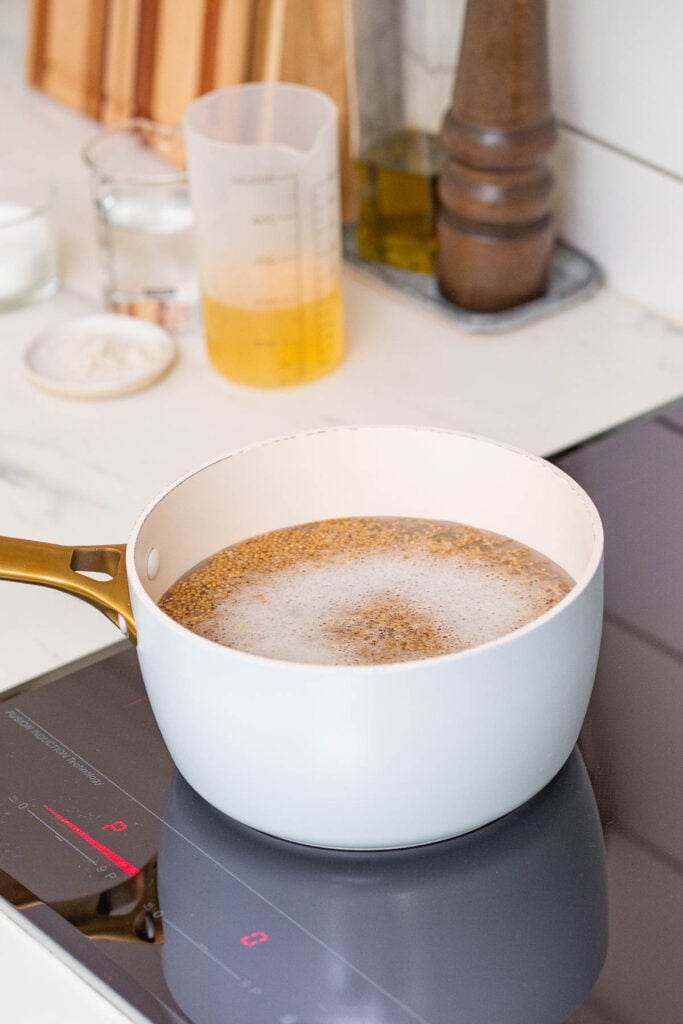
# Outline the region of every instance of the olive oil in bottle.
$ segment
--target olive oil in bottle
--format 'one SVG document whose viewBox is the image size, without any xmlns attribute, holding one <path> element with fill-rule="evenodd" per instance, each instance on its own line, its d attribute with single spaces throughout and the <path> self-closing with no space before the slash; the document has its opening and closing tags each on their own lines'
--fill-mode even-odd
<svg viewBox="0 0 683 1024">
<path fill-rule="evenodd" d="M 446 156 L 440 136 L 428 132 L 405 127 L 385 137 L 362 153 L 357 163 L 359 210 L 356 238 L 358 255 L 365 260 L 385 263 L 399 268 L 428 273 L 433 271 L 436 257 L 437 179 L 445 165 Z"/>
</svg>

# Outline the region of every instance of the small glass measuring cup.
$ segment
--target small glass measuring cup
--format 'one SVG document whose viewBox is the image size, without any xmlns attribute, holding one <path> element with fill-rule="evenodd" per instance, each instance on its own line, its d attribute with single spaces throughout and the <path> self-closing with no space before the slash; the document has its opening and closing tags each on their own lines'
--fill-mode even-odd
<svg viewBox="0 0 683 1024">
<path fill-rule="evenodd" d="M 199 291 L 193 245 L 193 218 L 184 166 L 182 130 L 178 127 L 164 126 L 144 118 L 132 118 L 107 127 L 87 144 L 82 155 L 90 168 L 101 260 L 105 275 L 105 299 L 109 308 L 116 312 L 141 316 L 178 331 L 193 324 L 198 309 Z"/>
<path fill-rule="evenodd" d="M 304 383 L 328 373 L 342 360 L 344 344 L 341 286 L 341 231 L 336 104 L 316 89 L 283 83 L 250 83 L 208 93 L 190 105 L 184 119 L 191 196 L 195 217 L 195 237 L 202 292 L 205 330 L 209 358 L 216 369 L 230 379 L 253 386 L 274 387 Z"/>
</svg>

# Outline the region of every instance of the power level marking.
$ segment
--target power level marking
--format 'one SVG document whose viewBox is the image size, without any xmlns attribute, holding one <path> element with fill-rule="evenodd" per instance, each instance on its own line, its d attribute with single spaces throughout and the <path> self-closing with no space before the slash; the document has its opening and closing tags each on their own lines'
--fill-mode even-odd
<svg viewBox="0 0 683 1024">
<path fill-rule="evenodd" d="M 45 809 L 64 825 L 110 860 L 110 861 L 127 874 L 132 877 L 138 874 L 140 869 L 132 865 L 72 822 L 47 805 L 42 805 Z"/>
</svg>

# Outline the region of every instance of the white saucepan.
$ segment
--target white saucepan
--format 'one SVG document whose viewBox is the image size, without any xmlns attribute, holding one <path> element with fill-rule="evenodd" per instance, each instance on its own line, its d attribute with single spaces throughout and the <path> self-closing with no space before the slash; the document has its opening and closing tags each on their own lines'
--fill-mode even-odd
<svg viewBox="0 0 683 1024">
<path fill-rule="evenodd" d="M 39 583 L 70 591 L 97 605 L 134 641 L 152 708 L 174 761 L 191 786 L 219 810 L 256 829 L 304 844 L 351 849 L 378 849 L 423 844 L 470 831 L 507 813 L 539 791 L 565 763 L 577 739 L 593 685 L 602 625 L 603 531 L 594 503 L 571 478 L 542 459 L 497 442 L 466 434 L 418 428 L 372 426 L 305 433 L 247 448 L 206 464 L 169 487 L 141 516 L 127 545 L 73 548 L 0 538 L 0 578 Z M 418 517 L 463 522 L 512 537 L 544 553 L 574 577 L 575 587 L 555 608 L 514 633 L 464 652 L 417 661 L 370 666 L 320 666 L 267 659 L 216 644 L 175 623 L 156 605 L 169 586 L 196 564 L 222 548 L 259 533 L 319 519 L 369 515 Z M 112 580 L 96 581 L 83 572 L 107 572 Z"/>
</svg>

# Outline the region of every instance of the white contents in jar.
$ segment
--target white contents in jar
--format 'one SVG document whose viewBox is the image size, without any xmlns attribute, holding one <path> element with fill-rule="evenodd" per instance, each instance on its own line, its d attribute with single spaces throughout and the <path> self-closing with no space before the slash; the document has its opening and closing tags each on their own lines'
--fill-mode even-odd
<svg viewBox="0 0 683 1024">
<path fill-rule="evenodd" d="M 11 201 L 0 201 L 0 301 L 21 297 L 48 282 L 55 273 L 55 253 L 49 224 L 45 215 L 36 213 L 33 217 L 30 207 Z"/>
</svg>

